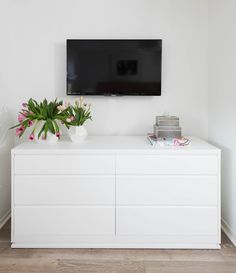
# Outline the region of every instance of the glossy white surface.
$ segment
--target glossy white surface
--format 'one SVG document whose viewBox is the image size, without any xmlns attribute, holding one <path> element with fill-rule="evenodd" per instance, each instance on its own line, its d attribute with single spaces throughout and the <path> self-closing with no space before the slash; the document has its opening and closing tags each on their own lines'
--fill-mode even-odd
<svg viewBox="0 0 236 273">
<path fill-rule="evenodd" d="M 32 207 L 17 207 L 14 214 L 15 220 L 15 234 L 16 238 L 23 236 L 25 236 L 33 238 L 39 235 L 61 235 L 59 236 L 68 235 L 105 235 L 114 234 L 115 225 L 114 218 L 114 207 L 104 206 L 88 206 L 78 207 L 74 206 L 68 207 L 58 206 L 54 207 L 54 206 L 35 207 L 31 206 Z"/>
<path fill-rule="evenodd" d="M 199 174 L 203 175 L 204 174 L 217 175 L 218 170 L 217 163 L 217 158 L 213 155 L 188 155 L 188 156 L 180 154 L 175 155 L 172 150 L 172 154 L 164 155 L 147 155 L 143 154 L 139 155 L 117 155 L 116 168 L 118 174 L 167 174 Z"/>
<path fill-rule="evenodd" d="M 115 174 L 115 160 L 113 156 L 107 155 L 73 155 L 67 154 L 59 155 L 55 155 L 46 152 L 43 156 L 42 151 L 41 154 L 31 155 L 15 155 L 14 166 L 15 174 Z"/>
<path fill-rule="evenodd" d="M 117 175 L 116 182 L 116 199 L 117 205 L 148 205 L 171 206 L 217 206 L 218 198 L 217 176 L 187 175 Z"/>
<path fill-rule="evenodd" d="M 73 153 L 79 154 L 82 153 L 99 153 L 103 152 L 108 153 L 113 153 L 117 151 L 119 154 L 124 152 L 125 153 L 129 152 L 136 153 L 152 153 L 156 154 L 167 153 L 204 153 L 204 151 L 208 154 L 216 154 L 219 150 L 212 145 L 198 138 L 194 137 L 190 137 L 191 141 L 191 145 L 184 147 L 163 147 L 159 148 L 151 146 L 149 142 L 146 138 L 146 136 L 88 136 L 86 140 L 82 143 L 78 144 L 73 143 L 67 139 L 58 142 L 54 144 L 45 144 L 43 143 L 39 144 L 32 142 L 25 142 L 19 145 L 14 148 L 13 153 L 18 154 L 32 154 L 30 153 L 37 154 L 45 153 L 47 154 L 64 153 L 68 154 Z"/>
<path fill-rule="evenodd" d="M 12 247 L 106 247 L 197 248 L 219 248 L 220 240 L 220 150 L 196 138 L 192 138 L 191 147 L 176 147 L 156 148 L 151 146 L 144 136 L 114 137 L 89 137 L 87 141 L 78 146 L 66 141 L 52 145 L 25 143 L 12 150 Z"/>
<path fill-rule="evenodd" d="M 165 236 L 170 235 L 182 236 L 195 235 L 213 235 L 217 236 L 218 232 L 218 224 L 216 220 L 218 212 L 216 208 L 200 207 L 169 207 L 161 206 L 157 207 L 153 206 L 126 206 L 120 207 L 118 206 L 116 213 L 116 229 L 117 235 L 161 235 Z"/>
<path fill-rule="evenodd" d="M 115 176 L 109 175 L 71 175 L 67 176 L 63 175 L 35 175 L 37 176 L 29 175 L 15 175 L 15 205 L 51 205 L 55 204 L 74 205 L 97 205 L 102 204 L 115 205 Z"/>
</svg>

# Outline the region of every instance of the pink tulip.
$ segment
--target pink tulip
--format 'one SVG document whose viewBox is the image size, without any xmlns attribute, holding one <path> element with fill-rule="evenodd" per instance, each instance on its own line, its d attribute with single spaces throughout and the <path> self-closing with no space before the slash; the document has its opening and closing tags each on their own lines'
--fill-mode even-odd
<svg viewBox="0 0 236 273">
<path fill-rule="evenodd" d="M 23 115 L 26 116 L 27 116 L 28 112 L 27 110 L 23 109 L 22 108 Z"/>
<path fill-rule="evenodd" d="M 16 136 L 19 136 L 20 135 L 22 131 L 21 132 L 20 128 L 17 128 L 15 132 Z"/>
<path fill-rule="evenodd" d="M 29 120 L 28 122 L 28 126 L 31 127 L 33 125 L 33 121 Z"/>
<path fill-rule="evenodd" d="M 61 135 L 61 133 L 59 131 L 57 133 L 56 131 L 56 135 L 59 139 Z"/>
<path fill-rule="evenodd" d="M 29 140 L 34 140 L 35 138 L 35 137 L 34 133 L 31 133 L 29 137 Z"/>
<path fill-rule="evenodd" d="M 35 114 L 31 111 L 29 111 L 22 109 L 23 115 L 26 117 L 30 115 L 31 115 Z"/>
<path fill-rule="evenodd" d="M 17 128 L 16 131 L 16 136 L 19 136 L 24 130 L 25 129 L 23 125 L 20 126 L 22 127 Z"/>
<path fill-rule="evenodd" d="M 24 118 L 25 120 L 25 115 L 21 114 L 18 115 L 18 120 L 20 123 L 23 122 Z"/>
<path fill-rule="evenodd" d="M 75 118 L 74 116 L 70 116 L 70 120 L 72 121 L 76 119 Z"/>
</svg>

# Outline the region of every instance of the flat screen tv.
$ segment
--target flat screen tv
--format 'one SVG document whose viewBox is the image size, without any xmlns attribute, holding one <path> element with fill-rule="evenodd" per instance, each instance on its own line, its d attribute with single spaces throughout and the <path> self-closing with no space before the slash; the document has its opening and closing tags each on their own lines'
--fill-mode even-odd
<svg viewBox="0 0 236 273">
<path fill-rule="evenodd" d="M 157 96 L 161 96 L 161 73 L 162 51 L 162 40 L 153 39 L 127 40 L 122 39 L 116 40 L 97 40 L 71 39 L 67 41 L 67 95 L 106 95 L 115 96 L 124 95 Z"/>
</svg>

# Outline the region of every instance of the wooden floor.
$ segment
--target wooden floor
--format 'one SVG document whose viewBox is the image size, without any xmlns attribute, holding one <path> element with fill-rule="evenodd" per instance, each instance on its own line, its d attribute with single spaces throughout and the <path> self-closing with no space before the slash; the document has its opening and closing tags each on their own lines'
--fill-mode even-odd
<svg viewBox="0 0 236 273">
<path fill-rule="evenodd" d="M 0 232 L 0 273 L 46 273 L 50 272 L 65 273 L 132 273 L 186 273 L 236 273 L 236 249 L 223 233 L 222 236 L 222 250 L 167 250 L 119 249 L 10 249 L 10 222 L 8 222 Z"/>
</svg>

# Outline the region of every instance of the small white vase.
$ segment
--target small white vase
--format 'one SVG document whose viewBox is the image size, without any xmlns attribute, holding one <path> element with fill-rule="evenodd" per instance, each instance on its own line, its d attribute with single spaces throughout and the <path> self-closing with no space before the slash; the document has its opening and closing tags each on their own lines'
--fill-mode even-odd
<svg viewBox="0 0 236 273">
<path fill-rule="evenodd" d="M 54 134 L 50 133 L 52 132 L 47 132 L 47 137 L 45 140 L 43 137 L 43 132 L 40 137 L 41 138 L 38 138 L 38 134 L 40 131 L 43 125 L 43 122 L 41 121 L 39 121 L 36 128 L 34 133 L 35 135 L 35 141 L 38 143 L 45 143 L 52 144 L 57 142 L 58 141 L 58 137 Z"/>
<path fill-rule="evenodd" d="M 70 137 L 73 143 L 80 143 L 84 142 L 84 141 L 86 138 L 88 134 L 86 128 L 82 125 L 80 126 L 75 126 L 74 131 L 74 133 L 70 134 Z"/>
</svg>

